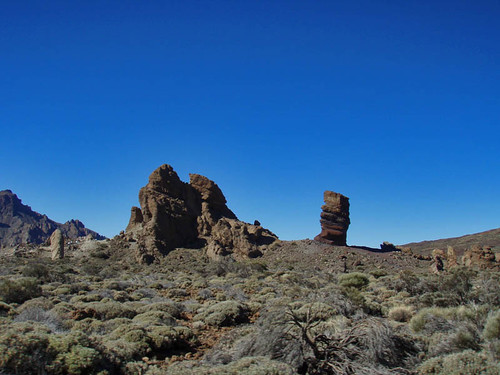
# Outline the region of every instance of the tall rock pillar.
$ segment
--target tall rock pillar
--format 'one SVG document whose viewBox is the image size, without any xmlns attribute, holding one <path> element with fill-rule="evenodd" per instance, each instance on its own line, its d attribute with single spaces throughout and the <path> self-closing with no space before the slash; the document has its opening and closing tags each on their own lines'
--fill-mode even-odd
<svg viewBox="0 0 500 375">
<path fill-rule="evenodd" d="M 324 191 L 324 200 L 325 204 L 321 207 L 322 209 L 321 217 L 320 221 L 321 225 L 321 233 L 315 237 L 315 240 L 332 245 L 342 246 L 346 246 L 347 231 L 350 223 L 349 214 L 349 198 L 332 191 Z"/>
</svg>

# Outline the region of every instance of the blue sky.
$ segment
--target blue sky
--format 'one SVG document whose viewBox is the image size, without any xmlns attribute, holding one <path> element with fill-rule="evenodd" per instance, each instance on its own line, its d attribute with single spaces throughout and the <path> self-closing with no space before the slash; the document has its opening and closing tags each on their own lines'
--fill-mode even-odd
<svg viewBox="0 0 500 375">
<path fill-rule="evenodd" d="M 379 1 L 0 1 L 0 163 L 0 189 L 11 189 L 36 210 L 60 222 L 75 218 L 107 236 L 114 236 L 128 224 L 130 206 L 138 204 L 137 196 L 152 170 L 164 163 L 171 164 L 183 180 L 188 180 L 188 173 L 200 173 L 216 181 L 225 194 L 230 208 L 244 221 L 257 220 L 284 239 L 313 238 L 319 231 L 319 214 L 324 190 L 334 190 L 351 198 L 351 225 L 347 236 L 350 244 L 376 246 L 385 240 L 398 243 L 462 235 L 500 227 L 500 153 L 500 3 L 496 1 Z"/>
</svg>

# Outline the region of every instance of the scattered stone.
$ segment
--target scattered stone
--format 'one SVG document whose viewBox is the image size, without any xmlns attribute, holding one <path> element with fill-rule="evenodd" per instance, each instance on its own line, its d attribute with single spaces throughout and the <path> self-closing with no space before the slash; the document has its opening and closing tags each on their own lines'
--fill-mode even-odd
<svg viewBox="0 0 500 375">
<path fill-rule="evenodd" d="M 52 234 L 50 238 L 50 244 L 51 256 L 52 260 L 61 259 L 65 258 L 64 257 L 64 237 L 61 230 L 60 229 L 56 229 Z"/>
<path fill-rule="evenodd" d="M 315 240 L 332 245 L 341 246 L 346 246 L 347 231 L 350 223 L 349 214 L 349 199 L 341 194 L 330 191 L 324 191 L 324 200 L 325 204 L 321 207 L 322 209 L 321 217 L 320 221 L 321 225 L 321 233 L 315 237 Z"/>
<path fill-rule="evenodd" d="M 400 252 L 401 250 L 402 249 L 398 247 L 391 243 L 387 241 L 384 241 L 380 246 L 381 251 L 386 252 Z"/>
</svg>

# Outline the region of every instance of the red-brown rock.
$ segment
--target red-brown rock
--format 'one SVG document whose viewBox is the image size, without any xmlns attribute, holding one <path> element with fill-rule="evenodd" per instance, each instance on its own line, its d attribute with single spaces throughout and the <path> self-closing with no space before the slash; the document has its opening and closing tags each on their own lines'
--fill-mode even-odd
<svg viewBox="0 0 500 375">
<path fill-rule="evenodd" d="M 322 209 L 321 217 L 320 221 L 321 225 L 321 233 L 315 237 L 315 240 L 332 245 L 342 246 L 346 246 L 347 231 L 350 223 L 349 214 L 349 199 L 341 194 L 330 191 L 324 191 L 324 200 L 325 204 L 321 207 Z"/>
</svg>

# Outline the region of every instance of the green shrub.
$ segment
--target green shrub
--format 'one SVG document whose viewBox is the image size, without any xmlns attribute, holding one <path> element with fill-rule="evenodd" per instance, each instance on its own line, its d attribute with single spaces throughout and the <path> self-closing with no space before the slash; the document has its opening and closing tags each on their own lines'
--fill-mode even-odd
<svg viewBox="0 0 500 375">
<path fill-rule="evenodd" d="M 497 310 L 497 311 L 491 314 L 488 318 L 483 331 L 483 337 L 487 340 L 489 340 L 500 339 L 500 310 Z"/>
<path fill-rule="evenodd" d="M 160 302 L 149 304 L 145 304 L 139 308 L 137 308 L 137 312 L 141 314 L 150 311 L 162 311 L 168 313 L 172 316 L 176 318 L 180 318 L 182 311 L 183 313 L 183 307 L 181 303 L 171 301 L 169 302 Z"/>
<path fill-rule="evenodd" d="M 54 374 L 67 374 L 76 375 L 96 373 L 95 369 L 102 360 L 101 354 L 96 349 L 92 348 L 89 339 L 81 332 L 73 332 L 69 334 L 59 335 L 50 335 L 48 350 L 54 358 L 46 367 L 49 373 Z"/>
<path fill-rule="evenodd" d="M 500 368 L 499 364 L 489 360 L 485 354 L 476 352 L 471 350 L 467 350 L 460 353 L 447 355 L 447 356 L 432 358 L 421 364 L 418 370 L 418 373 L 424 375 L 498 375 L 500 372 Z"/>
<path fill-rule="evenodd" d="M 376 269 L 369 272 L 370 274 L 371 275 L 377 279 L 381 277 L 386 276 L 388 274 L 386 270 L 382 269 Z"/>
<path fill-rule="evenodd" d="M 49 329 L 39 324 L 28 322 L 21 323 L 12 323 L 8 325 L 0 325 L 0 371 L 6 371 L 7 373 L 24 374 L 40 374 L 45 373 L 45 364 L 50 361 L 50 356 L 47 350 L 49 343 Z"/>
<path fill-rule="evenodd" d="M 122 365 L 132 360 L 137 360 L 146 355 L 152 357 L 162 359 L 168 355 L 170 350 L 174 350 L 178 352 L 186 351 L 190 351 L 192 346 L 195 342 L 194 336 L 189 328 L 185 327 L 153 326 L 142 326 L 132 323 L 128 323 L 117 327 L 117 328 L 104 338 L 103 344 L 107 355 L 113 357 L 117 357 L 120 364 Z"/>
<path fill-rule="evenodd" d="M 132 318 L 133 322 L 139 323 L 142 325 L 167 325 L 172 326 L 176 325 L 176 320 L 168 313 L 163 311 L 154 310 L 139 314 Z"/>
<path fill-rule="evenodd" d="M 369 283 L 369 279 L 367 275 L 363 273 L 357 272 L 352 272 L 354 273 L 343 274 L 339 275 L 338 280 L 340 286 L 348 288 L 352 288 L 361 289 L 368 285 Z"/>
<path fill-rule="evenodd" d="M 247 322 L 249 315 L 249 310 L 247 306 L 239 302 L 233 301 L 223 301 L 209 307 L 203 312 L 195 316 L 193 320 L 200 320 L 209 325 L 216 326 L 230 326 Z"/>
<path fill-rule="evenodd" d="M 136 315 L 136 311 L 125 305 L 121 303 L 114 301 L 109 301 L 105 302 L 99 301 L 101 302 L 93 302 L 81 304 L 77 304 L 76 307 L 79 308 L 83 317 L 92 317 L 103 320 L 107 320 L 117 318 L 132 318 Z"/>
<path fill-rule="evenodd" d="M 189 363 L 179 362 L 174 364 L 166 369 L 166 375 L 232 375 L 236 374 L 245 375 L 291 375 L 296 374 L 295 369 L 285 363 L 269 359 L 269 358 L 263 356 L 261 357 L 245 357 L 233 362 L 227 364 L 215 366 L 193 366 L 193 363 L 187 362 Z M 150 375 L 163 373 L 161 372 L 154 372 Z"/>
<path fill-rule="evenodd" d="M 0 299 L 7 303 L 22 303 L 30 299 L 38 297 L 42 294 L 42 290 L 37 280 L 33 278 L 18 278 L 20 279 L 12 280 L 8 279 L 0 280 Z"/>
<path fill-rule="evenodd" d="M 22 272 L 23 276 L 35 278 L 43 282 L 49 281 L 50 279 L 50 273 L 49 268 L 45 264 L 38 262 L 32 262 L 23 267 Z"/>
<path fill-rule="evenodd" d="M 395 321 L 402 322 L 409 322 L 412 317 L 414 313 L 413 308 L 410 306 L 401 305 L 403 306 L 396 306 L 389 309 L 388 314 L 388 318 Z"/>
<path fill-rule="evenodd" d="M 416 333 L 424 330 L 431 333 L 437 331 L 444 331 L 449 330 L 458 325 L 462 325 L 465 323 L 471 323 L 475 325 L 481 325 L 487 312 L 488 306 L 471 307 L 461 306 L 459 307 L 448 307 L 444 308 L 440 307 L 434 307 L 421 309 L 410 321 L 410 326 Z"/>
</svg>

